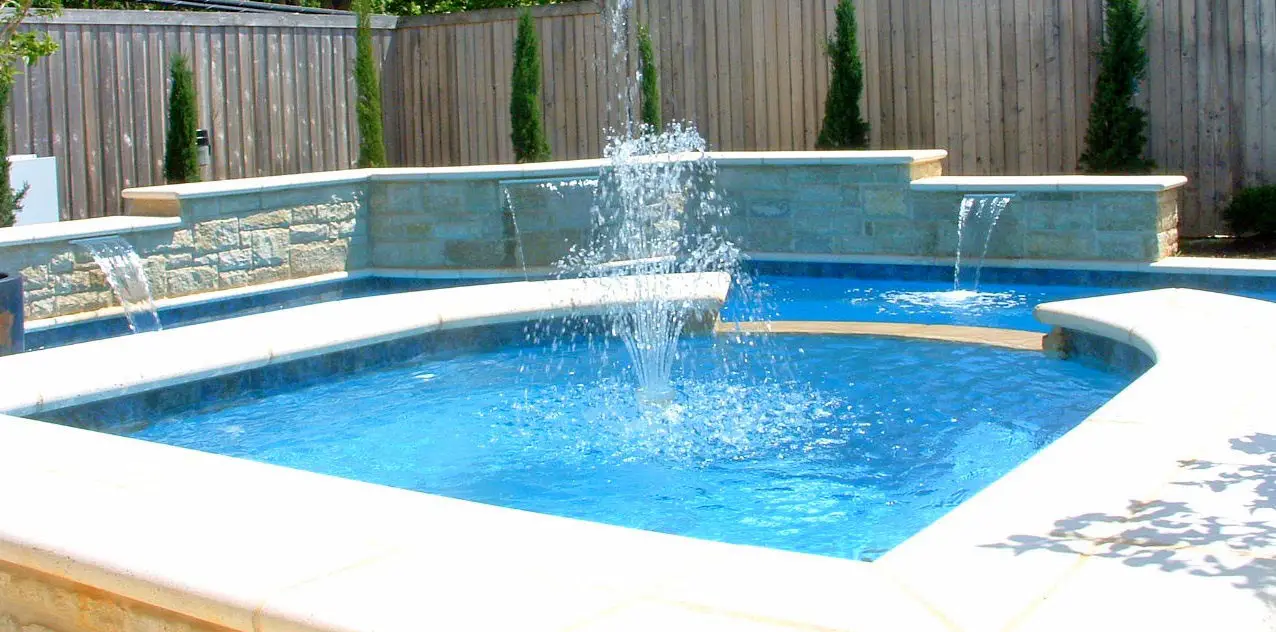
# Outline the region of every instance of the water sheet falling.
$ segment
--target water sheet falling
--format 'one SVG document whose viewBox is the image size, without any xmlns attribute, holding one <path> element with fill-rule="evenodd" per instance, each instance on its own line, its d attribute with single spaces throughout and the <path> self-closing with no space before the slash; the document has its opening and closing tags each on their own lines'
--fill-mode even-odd
<svg viewBox="0 0 1276 632">
<path fill-rule="evenodd" d="M 961 277 L 964 243 L 968 239 L 972 220 L 983 220 L 987 226 L 983 236 L 982 245 L 975 267 L 973 292 L 978 292 L 982 269 L 991 241 L 993 233 L 1003 212 L 1014 198 L 1014 194 L 970 194 L 963 197 L 958 211 L 957 232 L 957 243 L 955 257 L 953 283 L 953 292 L 961 291 Z"/>
<path fill-rule="evenodd" d="M 72 241 L 74 245 L 85 249 L 104 272 L 108 282 L 122 307 L 130 328 L 135 334 L 162 329 L 151 289 L 140 258 L 128 242 L 117 236 L 109 236 Z"/>
</svg>

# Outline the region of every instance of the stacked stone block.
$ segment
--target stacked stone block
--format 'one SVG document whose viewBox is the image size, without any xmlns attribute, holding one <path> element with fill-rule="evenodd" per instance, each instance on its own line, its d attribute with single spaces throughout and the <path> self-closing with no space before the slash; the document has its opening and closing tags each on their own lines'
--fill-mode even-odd
<svg viewBox="0 0 1276 632">
<path fill-rule="evenodd" d="M 158 299 L 184 296 L 367 267 L 369 250 L 367 231 L 366 187 L 345 185 L 194 199 L 183 201 L 184 227 L 143 231 L 124 235 L 141 257 L 154 296 Z M 26 317 L 31 320 L 92 311 L 113 306 L 116 302 L 102 271 L 84 251 L 65 241 L 0 248 L 0 269 L 17 270 L 25 277 Z"/>
<path fill-rule="evenodd" d="M 761 166 L 721 166 L 719 172 L 718 183 L 731 210 L 728 229 L 732 239 L 745 251 L 761 253 L 841 254 L 911 254 L 915 246 L 907 205 L 908 186 L 914 171 L 907 165 L 765 165 Z"/>
<path fill-rule="evenodd" d="M 482 269 L 548 266 L 564 257 L 572 246 L 586 240 L 594 189 L 587 186 L 545 187 L 539 182 L 472 179 L 372 182 L 372 203 L 375 210 L 371 217 L 372 263 L 376 268 L 407 268 Z"/>
<path fill-rule="evenodd" d="M 989 241 L 988 256 L 998 258 L 1128 261 L 1152 261 L 1176 254 L 1179 190 L 1162 191 L 1021 191 L 1003 213 Z M 956 220 L 962 192 L 917 190 L 910 193 L 910 214 L 917 246 L 916 255 L 951 257 L 957 247 Z"/>
</svg>

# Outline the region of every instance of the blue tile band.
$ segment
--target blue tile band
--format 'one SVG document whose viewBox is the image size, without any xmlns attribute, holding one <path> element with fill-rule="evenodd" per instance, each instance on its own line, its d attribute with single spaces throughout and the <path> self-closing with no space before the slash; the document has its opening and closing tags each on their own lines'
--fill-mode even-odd
<svg viewBox="0 0 1276 632">
<path fill-rule="evenodd" d="M 117 433 L 128 433 L 146 425 L 155 417 L 215 405 L 226 405 L 272 392 L 291 390 L 344 375 L 402 364 L 427 358 L 438 359 L 453 355 L 529 345 L 551 340 L 570 340 L 578 336 L 597 336 L 605 332 L 605 326 L 600 318 L 591 317 L 504 324 L 438 331 L 258 368 L 110 399 L 41 413 L 31 418 L 87 429 Z"/>
</svg>

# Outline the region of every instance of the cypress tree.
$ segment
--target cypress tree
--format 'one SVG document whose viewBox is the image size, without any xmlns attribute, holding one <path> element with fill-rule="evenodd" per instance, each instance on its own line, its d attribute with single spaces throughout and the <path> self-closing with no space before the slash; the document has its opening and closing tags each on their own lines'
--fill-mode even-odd
<svg viewBox="0 0 1276 632">
<path fill-rule="evenodd" d="M 371 0 L 356 0 L 354 6 L 357 16 L 355 73 L 357 95 L 356 109 L 360 136 L 360 142 L 357 166 L 361 168 L 381 167 L 386 165 L 382 115 L 381 91 L 371 32 Z"/>
<path fill-rule="evenodd" d="M 512 141 L 517 162 L 521 163 L 545 161 L 551 157 L 551 151 L 544 132 L 541 111 L 541 64 L 539 40 L 530 11 L 524 10 L 520 15 L 515 46 L 510 112 L 512 125 Z"/>
<path fill-rule="evenodd" d="M 858 47 L 856 15 L 852 0 L 840 0 L 836 8 L 836 19 L 835 34 L 827 41 L 827 51 L 831 59 L 832 69 L 829 92 L 826 103 L 823 125 L 817 140 L 817 149 L 861 149 L 867 147 L 869 126 L 862 116 L 860 108 L 860 100 L 864 87 L 864 70 Z"/>
<path fill-rule="evenodd" d="M 1090 112 L 1084 151 L 1080 158 L 1080 167 L 1087 173 L 1146 173 L 1154 169 L 1155 163 L 1144 157 L 1148 126 L 1147 113 L 1136 106 L 1134 100 L 1140 82 L 1146 77 L 1149 61 L 1144 42 L 1148 28 L 1145 11 L 1138 0 L 1108 0 L 1100 56 L 1100 70 L 1095 89 L 1095 98 Z"/>
<path fill-rule="evenodd" d="M 642 122 L 651 128 L 651 131 L 658 132 L 663 128 L 658 68 L 655 63 L 652 42 L 649 31 L 646 26 L 641 26 L 638 33 L 639 39 L 638 43 L 641 79 L 641 91 L 642 95 L 641 114 Z"/>
<path fill-rule="evenodd" d="M 193 76 L 185 57 L 178 55 L 173 57 L 170 68 L 170 85 L 168 120 L 168 129 L 164 165 L 165 180 L 169 183 L 195 182 L 200 180 L 196 142 L 197 120 L 197 108 Z"/>
<path fill-rule="evenodd" d="M 16 216 L 21 208 L 21 201 L 26 193 L 26 188 L 16 192 L 12 190 L 9 171 L 10 165 L 8 157 L 9 149 L 7 125 L 3 125 L 4 115 L 7 110 L 12 87 L 12 81 L 6 78 L 0 77 L 0 228 L 12 226 L 16 220 Z"/>
</svg>

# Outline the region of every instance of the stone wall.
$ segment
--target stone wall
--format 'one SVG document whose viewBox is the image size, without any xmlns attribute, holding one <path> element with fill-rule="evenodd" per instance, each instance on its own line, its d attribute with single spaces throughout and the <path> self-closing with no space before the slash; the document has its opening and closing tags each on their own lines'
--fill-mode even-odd
<svg viewBox="0 0 1276 632">
<path fill-rule="evenodd" d="M 733 240 L 745 251 L 759 253 L 831 254 L 919 254 L 908 206 L 909 183 L 916 178 L 939 175 L 940 162 L 933 161 L 907 165 L 876 164 L 724 166 L 720 168 L 718 183 L 731 210 L 728 229 Z"/>
<path fill-rule="evenodd" d="M 1078 189 L 1070 191 L 1020 191 L 1001 215 L 988 241 L 987 256 L 994 258 L 1125 261 L 1129 262 L 1152 261 L 1176 254 L 1179 189 L 1118 191 Z M 901 254 L 952 257 L 957 247 L 957 212 L 965 191 L 935 191 L 923 189 L 910 191 L 906 224 L 898 227 L 902 234 Z M 1006 184 L 1003 190 L 1015 192 L 1014 185 Z"/>
<path fill-rule="evenodd" d="M 587 238 L 594 190 L 593 180 L 570 177 L 566 184 L 530 179 L 372 181 L 371 188 L 373 212 L 371 216 L 372 266 L 380 268 L 424 268 L 481 269 L 549 266 L 566 255 L 571 246 Z"/>
<path fill-rule="evenodd" d="M 372 214 L 373 266 L 383 268 L 480 268 L 541 267 L 551 265 L 567 254 L 572 245 L 581 243 L 588 237 L 598 169 L 596 165 L 570 172 L 561 172 L 549 180 L 536 174 L 488 179 L 438 180 L 423 172 L 418 182 L 399 174 L 391 182 L 372 177 Z M 732 210 L 728 228 L 733 239 L 747 252 L 910 254 L 897 229 L 907 222 L 908 184 L 916 178 L 940 175 L 940 161 L 936 159 L 912 164 L 849 163 L 835 164 L 719 160 L 718 184 Z"/>
<path fill-rule="evenodd" d="M 245 193 L 188 200 L 182 203 L 183 225 L 123 234 L 141 257 L 154 296 L 157 300 L 367 267 L 368 257 L 366 185 L 299 188 L 291 191 Z M 24 275 L 26 317 L 31 320 L 95 311 L 117 304 L 103 272 L 83 249 L 73 245 L 70 237 L 0 248 L 0 269 L 15 270 Z"/>
<path fill-rule="evenodd" d="M 0 564 L 0 632 L 224 632 L 227 628 L 202 622 L 115 595 L 98 588 L 92 588 L 7 564 Z"/>
</svg>

